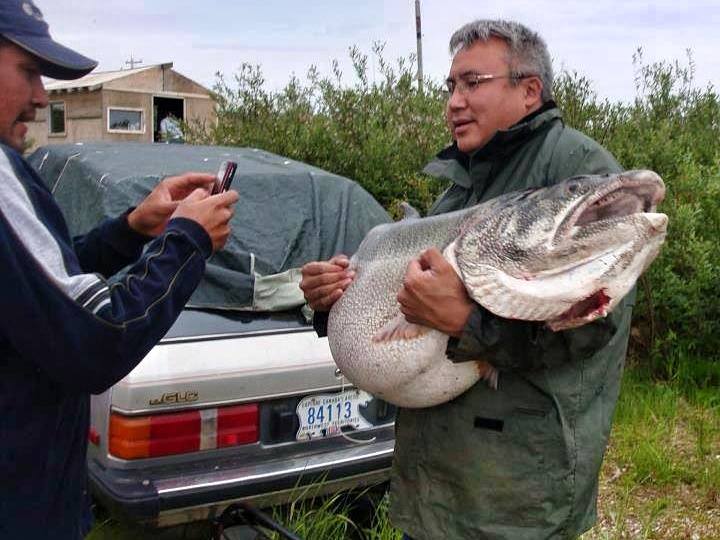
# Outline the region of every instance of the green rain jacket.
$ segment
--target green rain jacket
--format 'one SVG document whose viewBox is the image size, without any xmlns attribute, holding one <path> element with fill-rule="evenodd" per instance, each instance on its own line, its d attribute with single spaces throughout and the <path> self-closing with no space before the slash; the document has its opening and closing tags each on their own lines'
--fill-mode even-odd
<svg viewBox="0 0 720 540">
<path fill-rule="evenodd" d="M 430 408 L 400 410 L 396 425 L 396 444 L 391 486 L 391 522 L 417 540 L 491 539 L 528 540 L 575 538 L 595 523 L 599 471 L 610 432 L 628 342 L 633 290 L 608 317 L 576 329 L 553 333 L 539 324 L 499 318 L 477 305 L 460 339 L 451 339 L 447 354 L 454 361 L 486 359 L 499 369 L 499 388 L 493 391 L 482 381 L 450 402 Z M 431 215 L 469 207 L 510 191 L 546 186 L 577 174 L 620 172 L 620 166 L 606 150 L 584 135 L 564 125 L 560 112 L 552 102 L 507 131 L 499 131 L 487 145 L 468 157 L 453 146 L 440 153 L 424 170 L 429 174 L 454 181 L 434 205 Z"/>
</svg>

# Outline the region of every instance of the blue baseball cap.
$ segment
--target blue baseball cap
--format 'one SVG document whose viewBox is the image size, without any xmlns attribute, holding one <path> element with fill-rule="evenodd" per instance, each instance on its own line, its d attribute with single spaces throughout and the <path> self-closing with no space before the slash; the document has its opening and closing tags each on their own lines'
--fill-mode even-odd
<svg viewBox="0 0 720 540">
<path fill-rule="evenodd" d="M 50 36 L 48 24 L 44 21 L 42 13 L 36 5 L 30 0 L 0 0 L 0 36 L 35 56 L 39 61 L 43 75 L 58 79 L 75 79 L 87 74 L 97 66 L 97 62 L 78 53 L 54 41 Z"/>
</svg>

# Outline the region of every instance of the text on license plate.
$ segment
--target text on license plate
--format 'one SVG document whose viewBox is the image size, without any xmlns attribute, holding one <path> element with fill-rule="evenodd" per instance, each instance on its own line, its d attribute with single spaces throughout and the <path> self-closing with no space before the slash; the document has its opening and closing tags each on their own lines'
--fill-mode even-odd
<svg viewBox="0 0 720 540">
<path fill-rule="evenodd" d="M 360 413 L 359 408 L 365 406 L 373 397 L 368 393 L 361 390 L 354 389 L 338 393 L 313 395 L 303 398 L 298 404 L 296 410 L 299 421 L 299 428 L 296 436 L 296 440 L 309 440 L 340 435 L 342 427 L 351 426 L 356 429 L 361 429 L 373 427 L 372 423 L 368 422 Z"/>
</svg>

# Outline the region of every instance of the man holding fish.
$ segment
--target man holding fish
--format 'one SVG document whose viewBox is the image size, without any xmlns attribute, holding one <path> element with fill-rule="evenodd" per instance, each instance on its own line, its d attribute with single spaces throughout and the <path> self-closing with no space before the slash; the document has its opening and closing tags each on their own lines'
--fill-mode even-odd
<svg viewBox="0 0 720 540">
<path fill-rule="evenodd" d="M 421 251 L 408 265 L 396 298 L 407 324 L 438 330 L 448 335 L 446 357 L 456 363 L 483 360 L 499 373 L 493 386 L 481 381 L 448 402 L 421 408 L 401 407 L 397 417 L 395 455 L 391 483 L 391 521 L 414 540 L 488 538 L 503 539 L 575 538 L 595 524 L 598 477 L 617 400 L 627 347 L 634 288 L 605 316 L 576 328 L 554 330 L 541 322 L 499 317 L 472 298 L 450 261 L 435 247 Z M 452 65 L 446 82 L 448 93 L 446 118 L 453 140 L 423 171 L 453 182 L 429 211 L 430 216 L 464 209 L 511 192 L 550 186 L 575 175 L 618 173 L 622 169 L 612 156 L 596 142 L 565 125 L 552 97 L 553 77 L 549 53 L 540 35 L 512 21 L 478 20 L 461 27 L 450 39 Z M 315 327 L 322 336 L 327 329 L 328 312 L 356 277 L 347 257 L 338 255 L 329 260 L 305 264 L 301 287 L 315 314 Z M 406 338 L 405 330 L 394 335 Z M 527 234 L 526 228 L 512 233 Z M 357 313 L 358 325 L 364 313 Z"/>
</svg>

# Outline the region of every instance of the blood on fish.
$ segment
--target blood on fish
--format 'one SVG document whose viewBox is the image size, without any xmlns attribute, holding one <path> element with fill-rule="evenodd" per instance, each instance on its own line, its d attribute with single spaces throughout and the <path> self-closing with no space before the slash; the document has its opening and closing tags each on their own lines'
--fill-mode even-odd
<svg viewBox="0 0 720 540">
<path fill-rule="evenodd" d="M 601 289 L 583 300 L 575 304 L 558 318 L 563 319 L 572 319 L 583 318 L 593 314 L 594 313 L 603 313 L 603 309 L 609 304 L 610 298 L 606 293 L 606 289 Z"/>
</svg>

